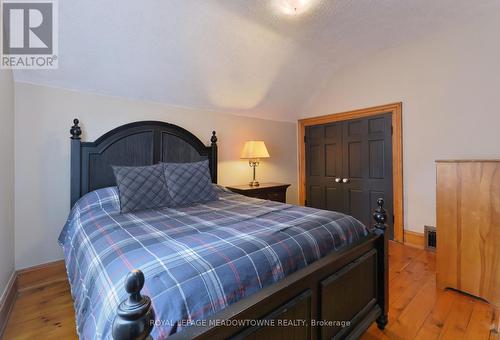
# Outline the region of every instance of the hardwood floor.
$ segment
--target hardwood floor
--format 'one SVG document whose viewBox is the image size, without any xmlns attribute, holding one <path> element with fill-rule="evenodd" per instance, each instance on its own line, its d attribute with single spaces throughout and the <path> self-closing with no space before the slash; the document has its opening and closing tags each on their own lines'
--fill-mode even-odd
<svg viewBox="0 0 500 340">
<path fill-rule="evenodd" d="M 490 332 L 493 318 L 493 309 L 486 303 L 464 294 L 449 290 L 442 291 L 436 288 L 435 271 L 435 257 L 433 253 L 391 242 L 390 247 L 390 300 L 389 323 L 385 331 L 381 331 L 373 324 L 363 336 L 362 340 L 385 339 L 479 339 L 500 340 L 498 333 Z M 58 282 L 49 286 L 22 293 L 15 303 L 3 339 L 76 339 L 74 313 L 68 282 Z"/>
<path fill-rule="evenodd" d="M 373 324 L 362 338 L 362 340 L 383 339 L 419 339 L 423 340 L 440 339 L 479 339 L 500 340 L 500 334 L 490 331 L 493 327 L 493 308 L 485 302 L 465 294 L 450 290 L 440 290 L 436 288 L 435 261 L 435 254 L 433 253 L 391 242 L 389 254 L 390 267 L 389 290 L 389 323 L 384 331 L 381 331 Z"/>
</svg>

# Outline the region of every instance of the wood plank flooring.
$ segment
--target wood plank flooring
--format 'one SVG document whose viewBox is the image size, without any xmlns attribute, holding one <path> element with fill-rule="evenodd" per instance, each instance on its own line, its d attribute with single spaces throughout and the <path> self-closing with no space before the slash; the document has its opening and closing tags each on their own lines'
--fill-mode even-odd
<svg viewBox="0 0 500 340">
<path fill-rule="evenodd" d="M 493 310 L 488 304 L 470 296 L 449 290 L 437 290 L 435 278 L 435 257 L 433 253 L 390 242 L 390 300 L 389 323 L 385 331 L 381 331 L 373 324 L 363 336 L 362 340 L 387 339 L 421 339 L 425 340 L 438 339 L 477 339 L 500 340 L 500 336 L 492 331 Z M 13 309 L 3 339 L 76 339 L 74 313 L 68 282 L 59 282 L 46 287 L 23 293 L 18 297 Z"/>
<path fill-rule="evenodd" d="M 74 310 L 69 285 L 67 281 L 63 281 L 29 291 L 20 294 L 17 298 L 12 311 L 5 331 L 3 337 L 5 339 L 57 339 L 61 340 L 72 339 L 77 339 L 75 324 Z"/>
<path fill-rule="evenodd" d="M 493 308 L 485 302 L 465 294 L 450 290 L 440 290 L 436 288 L 435 263 L 435 254 L 433 253 L 391 242 L 389 254 L 390 267 L 389 290 L 389 323 L 385 330 L 381 331 L 373 324 L 363 336 L 361 340 L 386 339 L 418 339 L 422 340 L 443 339 L 479 339 L 500 340 L 499 334 L 492 331 L 493 325 Z"/>
</svg>

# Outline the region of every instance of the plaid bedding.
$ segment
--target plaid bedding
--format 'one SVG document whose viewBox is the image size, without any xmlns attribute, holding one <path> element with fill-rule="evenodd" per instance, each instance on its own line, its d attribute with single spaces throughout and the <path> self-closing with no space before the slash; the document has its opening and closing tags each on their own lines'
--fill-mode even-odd
<svg viewBox="0 0 500 340">
<path fill-rule="evenodd" d="M 143 293 L 151 297 L 157 320 L 161 320 L 161 325 L 154 328 L 152 337 L 161 339 L 181 330 L 186 321 L 203 319 L 279 280 L 326 255 L 367 235 L 367 229 L 353 217 L 338 213 L 250 198 L 228 192 L 218 187 L 220 199 L 209 203 L 171 209 L 152 210 L 120 215 L 119 199 L 116 188 L 99 189 L 86 195 L 76 203 L 59 238 L 63 250 L 75 308 L 78 333 L 81 339 L 111 339 L 111 326 L 118 304 L 127 298 L 123 281 L 131 269 L 138 268 L 144 272 L 146 281 Z"/>
</svg>

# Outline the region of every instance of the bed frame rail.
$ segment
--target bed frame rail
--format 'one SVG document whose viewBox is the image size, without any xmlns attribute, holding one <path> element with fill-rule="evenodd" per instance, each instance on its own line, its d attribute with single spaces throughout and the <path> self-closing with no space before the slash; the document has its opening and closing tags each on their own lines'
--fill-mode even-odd
<svg viewBox="0 0 500 340">
<path fill-rule="evenodd" d="M 284 279 L 277 283 L 263 289 L 257 293 L 232 305 L 209 318 L 204 326 L 191 326 L 173 335 L 172 339 L 186 338 L 195 339 L 227 338 L 236 339 L 248 338 L 255 339 L 358 339 L 375 320 L 380 329 L 384 329 L 388 322 L 388 236 L 386 232 L 387 213 L 384 207 L 384 200 L 379 197 L 373 217 L 376 222 L 367 238 L 323 258 Z M 125 288 L 130 297 L 120 304 L 113 325 L 113 338 L 118 340 L 139 339 L 147 339 L 154 326 L 155 316 L 149 297 L 143 296 L 140 292 L 144 284 L 144 274 L 139 270 L 134 270 L 127 276 Z M 209 321 L 224 320 L 258 320 L 269 320 L 265 325 L 244 325 L 227 322 L 222 325 Z M 283 322 L 290 322 L 286 328 Z"/>
</svg>

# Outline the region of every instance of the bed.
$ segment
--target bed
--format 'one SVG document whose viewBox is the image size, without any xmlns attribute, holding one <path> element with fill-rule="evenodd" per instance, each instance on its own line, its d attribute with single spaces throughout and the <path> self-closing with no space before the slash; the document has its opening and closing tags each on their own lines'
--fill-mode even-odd
<svg viewBox="0 0 500 340">
<path fill-rule="evenodd" d="M 378 200 L 374 214 L 375 226 L 366 227 L 352 217 L 339 213 L 250 198 L 230 192 L 217 185 L 217 136 L 213 131 L 209 147 L 187 130 L 175 125 L 153 121 L 136 122 L 119 127 L 105 134 L 94 142 L 82 142 L 79 121 L 75 119 L 71 131 L 71 213 L 59 239 L 64 251 L 66 266 L 75 308 L 78 334 L 83 338 L 145 339 L 218 338 L 300 339 L 357 338 L 375 321 L 382 330 L 387 323 L 387 241 L 384 224 L 386 217 L 382 199 Z M 119 201 L 111 165 L 141 166 L 165 162 L 190 162 L 209 159 L 210 176 L 219 194 L 219 200 L 180 208 L 166 208 L 120 215 Z"/>
</svg>

